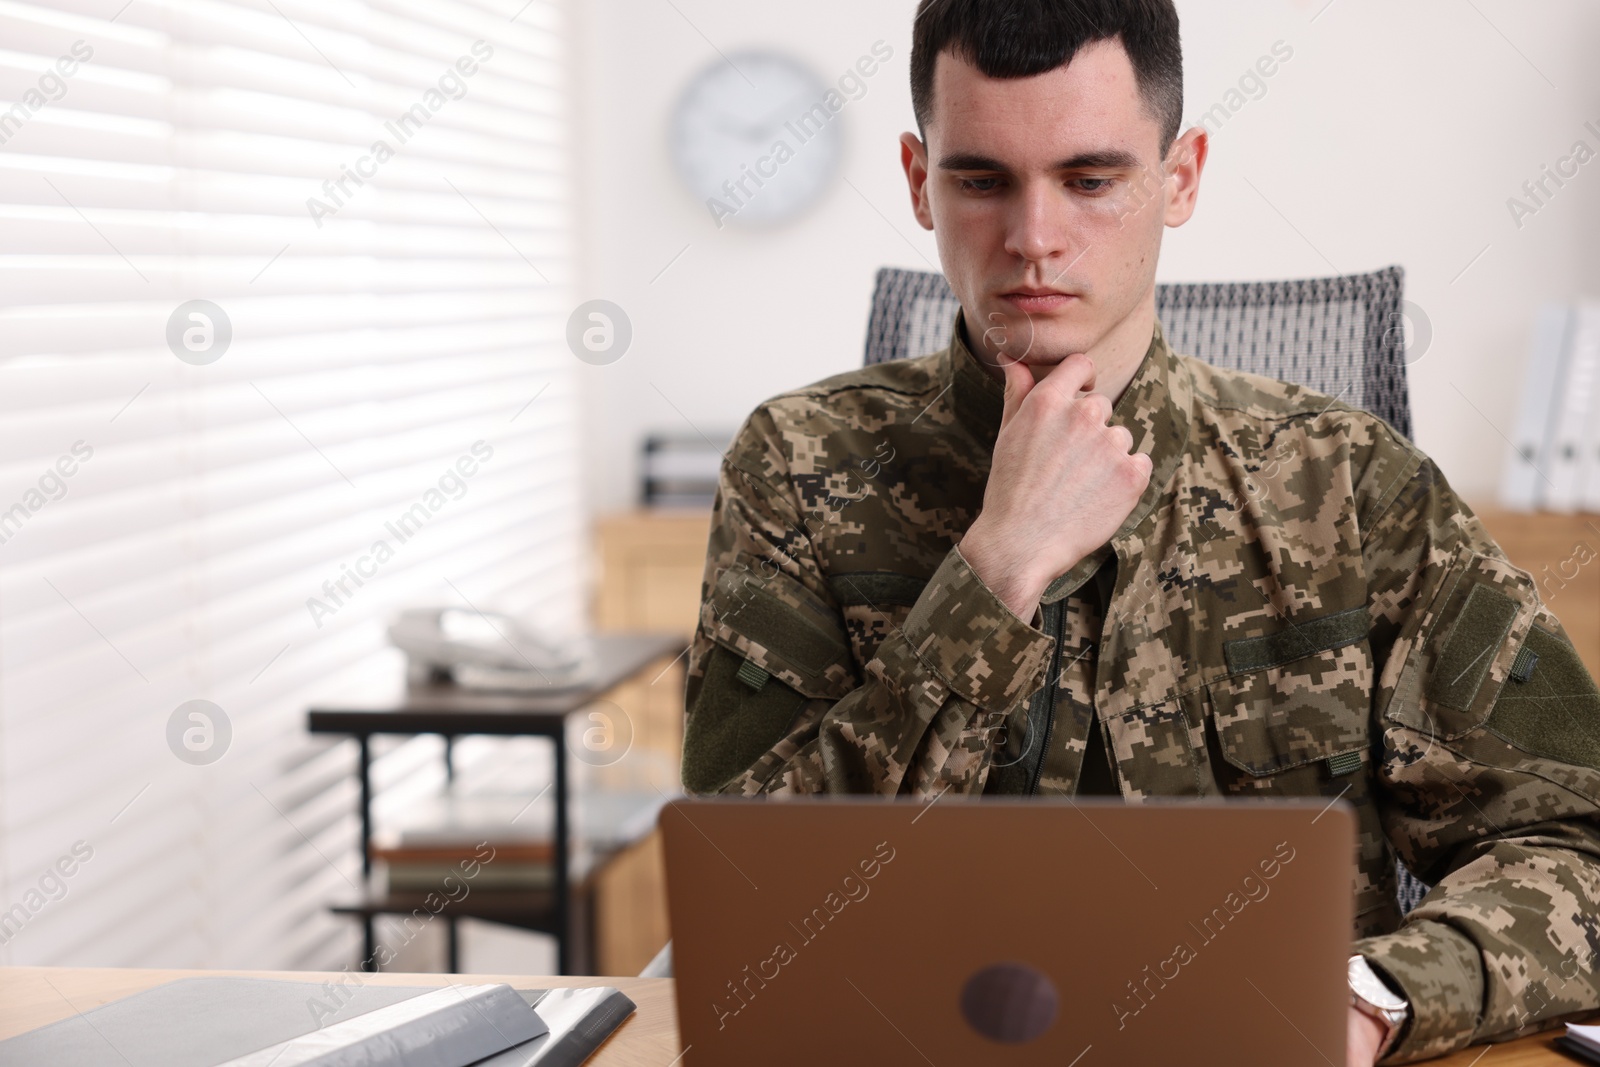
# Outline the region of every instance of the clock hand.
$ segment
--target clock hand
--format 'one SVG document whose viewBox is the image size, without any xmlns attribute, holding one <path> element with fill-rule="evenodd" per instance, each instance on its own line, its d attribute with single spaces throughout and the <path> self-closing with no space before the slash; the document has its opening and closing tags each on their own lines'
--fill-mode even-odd
<svg viewBox="0 0 1600 1067">
<path fill-rule="evenodd" d="M 756 129 L 757 137 L 764 140 L 769 132 L 789 119 L 791 114 L 790 109 L 797 104 L 806 104 L 810 98 L 804 94 L 799 94 L 791 98 L 773 112 L 768 115 Z"/>
<path fill-rule="evenodd" d="M 725 116 L 721 116 L 713 122 L 714 128 L 747 141 L 758 141 L 762 139 L 764 128 L 735 121 Z"/>
</svg>

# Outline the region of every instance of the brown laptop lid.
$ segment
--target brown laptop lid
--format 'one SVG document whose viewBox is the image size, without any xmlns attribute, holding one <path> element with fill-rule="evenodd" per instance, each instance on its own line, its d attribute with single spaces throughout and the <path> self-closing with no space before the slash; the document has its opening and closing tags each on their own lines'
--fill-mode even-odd
<svg viewBox="0 0 1600 1067">
<path fill-rule="evenodd" d="M 1344 975 L 1352 928 L 1355 822 L 1349 805 L 1312 800 L 1252 801 L 971 801 L 947 798 L 934 804 L 815 798 L 799 801 L 679 800 L 662 812 L 683 1062 L 694 1067 L 780 1063 L 1047 1064 L 1343 1065 L 1348 998 Z"/>
</svg>

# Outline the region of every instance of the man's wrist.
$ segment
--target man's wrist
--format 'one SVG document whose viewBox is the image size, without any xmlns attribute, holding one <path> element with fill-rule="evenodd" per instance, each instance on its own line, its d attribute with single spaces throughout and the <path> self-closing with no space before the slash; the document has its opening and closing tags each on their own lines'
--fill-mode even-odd
<svg viewBox="0 0 1600 1067">
<path fill-rule="evenodd" d="M 1026 620 L 1032 617 L 1044 592 L 1055 575 L 1041 575 L 1034 572 L 1033 561 L 1027 558 L 1011 559 L 1009 547 L 1013 542 L 1008 538 L 992 536 L 980 517 L 967 532 L 958 545 L 960 553 L 983 584 L 1019 618 Z"/>
<path fill-rule="evenodd" d="M 917 599 L 899 630 L 903 641 L 885 641 L 878 656 L 903 648 L 908 661 L 900 665 L 906 669 L 931 671 L 954 694 L 983 709 L 1009 709 L 1041 687 L 1055 640 L 1024 619 L 1008 618 L 1009 608 L 987 587 L 956 546 L 950 550 Z M 996 670 L 993 665 L 1004 663 L 1012 669 Z"/>
<path fill-rule="evenodd" d="M 1020 619 L 1028 621 L 1036 614 L 1044 586 L 1022 579 L 1002 577 L 992 582 L 976 565 L 974 570 L 1000 601 Z"/>
</svg>

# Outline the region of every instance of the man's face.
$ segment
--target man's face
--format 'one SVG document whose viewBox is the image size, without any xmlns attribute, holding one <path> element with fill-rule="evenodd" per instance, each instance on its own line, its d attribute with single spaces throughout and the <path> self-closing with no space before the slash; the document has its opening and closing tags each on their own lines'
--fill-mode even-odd
<svg viewBox="0 0 1600 1067">
<path fill-rule="evenodd" d="M 912 134 L 902 136 L 903 155 L 919 221 L 935 232 L 944 271 L 965 310 L 969 342 L 987 363 L 1019 358 L 1039 376 L 1073 352 L 1089 352 L 1151 299 L 1163 226 L 1181 224 L 1193 209 L 1193 193 L 1166 173 L 1159 122 L 1145 110 L 1130 61 L 1119 40 L 1086 45 L 1065 67 L 1022 79 L 993 79 L 948 50 L 936 58 L 933 111 L 925 146 Z M 1174 159 L 1192 148 L 1193 131 L 1174 145 Z"/>
</svg>

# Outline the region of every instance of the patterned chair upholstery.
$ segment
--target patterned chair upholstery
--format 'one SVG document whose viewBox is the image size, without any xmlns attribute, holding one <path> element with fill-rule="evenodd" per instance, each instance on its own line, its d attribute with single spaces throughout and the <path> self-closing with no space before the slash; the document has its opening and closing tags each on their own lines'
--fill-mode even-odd
<svg viewBox="0 0 1600 1067">
<path fill-rule="evenodd" d="M 1398 266 L 1368 274 L 1275 282 L 1156 285 L 1156 312 L 1172 348 L 1217 366 L 1247 371 L 1301 384 L 1375 413 L 1409 439 L 1411 423 L 1401 324 L 1403 272 Z M 866 344 L 866 364 L 928 354 L 946 346 L 959 304 L 941 273 L 885 268 L 878 272 Z"/>
<path fill-rule="evenodd" d="M 1402 324 L 1403 271 L 1397 266 L 1367 274 L 1256 283 L 1157 284 L 1155 309 L 1171 348 L 1218 366 L 1246 371 L 1301 384 L 1377 414 L 1408 439 L 1412 434 Z M 960 304 L 941 273 L 882 267 L 877 276 L 866 345 L 865 364 L 929 354 L 946 346 Z M 1409 912 L 1429 889 L 1397 861 L 1398 897 L 1401 913 Z"/>
</svg>

